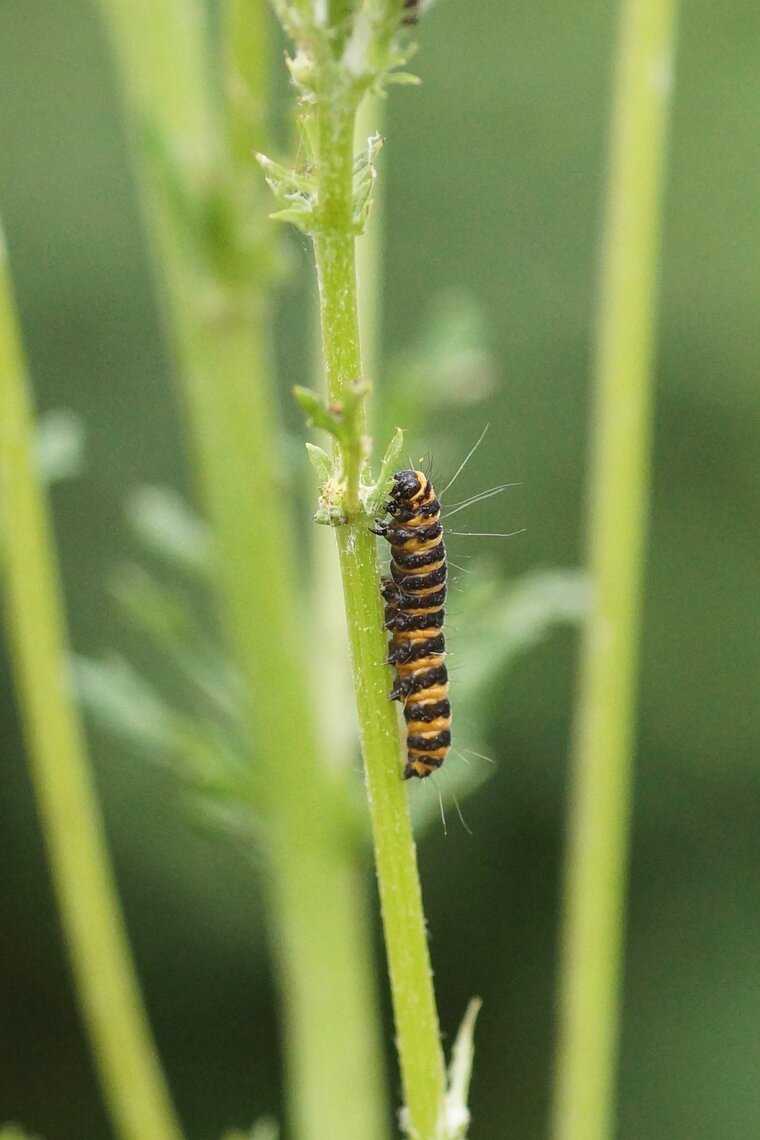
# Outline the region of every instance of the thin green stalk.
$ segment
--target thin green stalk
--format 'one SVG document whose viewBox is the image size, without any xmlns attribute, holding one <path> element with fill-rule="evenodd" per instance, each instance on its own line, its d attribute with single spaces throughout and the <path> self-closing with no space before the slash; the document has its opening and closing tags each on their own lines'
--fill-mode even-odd
<svg viewBox="0 0 760 1140">
<path fill-rule="evenodd" d="M 3 253 L 0 249 L 0 488 L 3 518 L 4 594 L 15 675 L 35 791 L 61 918 L 85 1022 L 107 1106 L 117 1134 L 125 1140 L 181 1140 L 181 1133 L 154 1047 L 131 957 L 83 734 L 69 684 L 65 625 L 50 521 L 35 462 L 35 442 L 31 403 Z"/>
<path fill-rule="evenodd" d="M 351 401 L 351 386 L 362 378 L 359 336 L 355 258 L 355 235 L 352 221 L 353 203 L 353 144 L 356 107 L 352 100 L 340 100 L 337 109 L 329 105 L 317 113 L 320 225 L 314 239 L 320 298 L 320 321 L 328 403 L 337 407 Z M 359 485 L 363 459 L 359 444 L 366 431 L 365 401 L 359 400 L 349 448 L 336 442 L 336 451 L 342 455 L 347 484 L 345 504 L 349 517 L 356 515 L 359 505 Z"/>
<path fill-rule="evenodd" d="M 554 1140 L 608 1140 L 613 1134 L 615 1076 L 619 1037 L 621 973 L 637 677 L 637 665 L 650 462 L 654 316 L 666 127 L 675 22 L 675 0 L 624 0 L 621 17 L 595 365 L 595 411 L 590 469 L 589 564 L 594 596 L 583 642 L 574 740 L 560 984 L 559 1033 L 553 1125 Z"/>
<path fill-rule="evenodd" d="M 378 585 L 379 577 L 375 540 L 368 531 L 368 519 L 363 514 L 337 529 L 337 533 L 362 747 L 366 769 L 375 853 L 405 1101 L 412 1135 L 422 1140 L 434 1140 L 440 1133 L 445 1086 L 444 1069 L 418 873 L 406 791 L 400 778 L 398 725 L 388 696 L 389 676 L 384 661 L 387 651 Z M 351 224 L 354 106 L 317 109 L 318 183 L 321 223 L 315 237 L 324 358 L 329 403 L 337 406 L 350 399 L 351 385 L 362 375 L 356 298 L 355 239 Z M 357 461 L 355 455 L 343 456 L 343 469 L 349 471 Z M 363 410 L 355 428 L 360 438 L 365 430 Z M 346 507 L 351 510 L 351 477 Z"/>
<path fill-rule="evenodd" d="M 312 527 L 312 555 L 315 596 L 321 599 L 314 618 L 314 643 L 318 650 L 321 697 L 319 710 L 320 736 L 328 745 L 328 751 L 335 764 L 346 765 L 354 759 L 356 748 L 355 730 L 353 720 L 354 696 L 351 676 L 345 653 L 345 614 L 337 551 L 333 537 L 324 526 Z M 375 387 L 379 381 L 380 349 L 382 254 L 382 191 L 379 179 L 372 192 L 372 208 L 364 231 L 357 240 L 356 255 L 357 301 L 362 363 L 365 374 Z M 369 137 L 381 133 L 384 102 L 377 96 L 366 95 L 358 109 L 353 149 L 358 152 L 365 148 Z M 315 316 L 314 353 L 321 353 L 319 330 Z"/>
<path fill-rule="evenodd" d="M 251 802 L 263 824 L 270 931 L 285 1009 L 285 1048 L 292 1133 L 300 1140 L 334 1140 L 335 1136 L 380 1140 L 388 1134 L 368 917 L 361 887 L 362 865 L 344 771 L 332 771 L 317 736 L 292 527 L 280 453 L 269 336 L 270 243 L 263 242 L 253 258 L 245 244 L 229 258 L 205 262 L 204 234 L 183 234 L 169 196 L 154 204 L 153 219 L 168 287 L 172 340 L 176 348 L 201 490 L 220 553 L 220 607 L 231 645 L 245 682 L 249 707 L 249 735 L 257 757 L 251 773 Z M 267 58 L 266 19 L 261 2 L 232 0 L 223 8 L 228 116 L 212 146 L 204 145 L 202 128 L 212 99 L 202 99 L 197 141 L 187 119 L 165 120 L 159 107 L 156 125 L 200 156 L 224 153 L 223 136 L 230 139 L 232 164 L 219 179 L 211 166 L 205 183 L 216 187 L 233 213 L 248 193 L 245 164 L 264 133 L 262 61 Z M 153 93 L 164 80 L 135 71 L 142 113 L 151 119 Z M 108 0 L 118 11 L 119 44 L 134 31 L 124 3 Z M 195 75 L 195 100 L 205 84 L 203 71 Z M 249 201 L 239 219 L 247 229 Z M 190 177 L 185 190 L 196 190 Z"/>
<path fill-rule="evenodd" d="M 372 193 L 372 207 L 363 232 L 357 240 L 356 257 L 358 312 L 362 363 L 367 377 L 375 387 L 380 381 L 381 351 L 383 257 L 384 181 L 378 178 Z M 358 109 L 353 149 L 358 152 L 365 148 L 370 137 L 376 135 L 382 136 L 385 116 L 385 101 L 371 93 L 363 98 Z"/>
<path fill-rule="evenodd" d="M 389 680 L 387 667 L 383 664 L 387 649 L 378 590 L 379 575 L 375 543 L 364 519 L 337 529 L 359 723 L 373 833 L 374 850 L 393 1003 L 397 1047 L 411 1135 L 418 1140 L 436 1140 L 441 1135 L 445 1074 L 417 863 L 406 788 L 400 777 L 399 732 L 395 711 L 388 700 Z"/>
</svg>

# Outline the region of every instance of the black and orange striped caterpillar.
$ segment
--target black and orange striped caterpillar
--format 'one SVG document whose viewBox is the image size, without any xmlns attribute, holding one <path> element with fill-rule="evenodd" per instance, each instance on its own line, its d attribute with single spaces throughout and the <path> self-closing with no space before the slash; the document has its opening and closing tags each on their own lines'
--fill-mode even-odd
<svg viewBox="0 0 760 1140">
<path fill-rule="evenodd" d="M 451 719 L 443 628 L 446 593 L 447 563 L 440 518 L 441 508 L 432 484 L 424 473 L 410 469 L 396 472 L 385 510 L 391 517 L 390 521 L 377 520 L 371 531 L 385 538 L 391 545 L 390 576 L 382 579 L 381 592 L 386 603 L 384 624 L 391 634 L 388 662 L 395 666 L 396 676 L 389 698 L 403 701 L 407 732 L 407 761 L 403 774 L 404 779 L 427 777 L 443 764 L 451 742 Z"/>
</svg>

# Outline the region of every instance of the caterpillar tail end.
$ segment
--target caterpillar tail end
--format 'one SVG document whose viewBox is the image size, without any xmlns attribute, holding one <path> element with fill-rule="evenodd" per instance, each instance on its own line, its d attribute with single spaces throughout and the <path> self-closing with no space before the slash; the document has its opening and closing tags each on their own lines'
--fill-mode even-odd
<svg viewBox="0 0 760 1140">
<path fill-rule="evenodd" d="M 426 764 L 417 757 L 413 760 L 408 760 L 404 770 L 402 778 L 406 780 L 413 778 L 423 779 L 429 776 L 434 771 L 436 766 Z"/>
</svg>

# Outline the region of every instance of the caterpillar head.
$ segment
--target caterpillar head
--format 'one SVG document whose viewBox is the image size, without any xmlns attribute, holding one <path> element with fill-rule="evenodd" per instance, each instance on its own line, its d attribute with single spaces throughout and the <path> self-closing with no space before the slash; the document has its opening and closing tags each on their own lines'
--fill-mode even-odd
<svg viewBox="0 0 760 1140">
<path fill-rule="evenodd" d="M 407 500 L 412 498 L 417 495 L 424 483 L 424 477 L 422 473 L 410 469 L 406 469 L 396 473 L 394 476 L 394 485 L 390 495 L 397 500 Z"/>
</svg>

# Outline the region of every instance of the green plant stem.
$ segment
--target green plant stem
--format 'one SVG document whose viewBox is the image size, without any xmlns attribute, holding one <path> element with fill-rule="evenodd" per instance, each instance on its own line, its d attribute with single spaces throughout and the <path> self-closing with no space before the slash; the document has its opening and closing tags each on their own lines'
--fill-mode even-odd
<svg viewBox="0 0 760 1140">
<path fill-rule="evenodd" d="M 220 609 L 231 647 L 245 681 L 249 708 L 249 734 L 255 753 L 249 792 L 253 809 L 262 822 L 270 935 L 285 1012 L 284 1042 L 292 1134 L 300 1140 L 334 1140 L 335 1136 L 382 1140 L 388 1132 L 369 921 L 362 890 L 363 860 L 350 804 L 346 770 L 332 770 L 318 739 L 306 649 L 306 619 L 299 606 L 299 586 L 271 368 L 268 264 L 254 265 L 245 281 L 230 280 L 203 261 L 202 244 L 190 249 L 168 198 L 153 195 L 151 213 L 170 300 L 168 335 L 176 350 L 200 489 L 220 555 Z M 206 164 L 215 150 L 203 132 L 212 119 L 203 66 L 188 76 L 185 59 L 154 60 L 158 73 L 147 69 L 140 48 L 149 26 L 133 19 L 125 0 L 107 0 L 136 106 L 156 132 Z M 234 172 L 244 173 L 265 134 L 263 62 L 269 55 L 265 6 L 256 0 L 232 0 L 223 7 L 228 120 Z M 175 64 L 177 80 L 196 110 L 196 120 L 183 113 L 182 102 L 173 100 L 168 111 L 154 100 Z M 195 42 L 186 47 L 191 59 L 203 58 Z"/>
<path fill-rule="evenodd" d="M 0 251 L 0 492 L 2 497 L 5 600 L 14 670 L 35 792 L 59 909 L 88 1035 L 114 1129 L 124 1140 L 180 1140 L 181 1134 L 150 1033 L 130 952 L 83 734 L 69 684 L 65 625 L 51 524 L 36 468 L 34 427 L 27 382 L 3 256 Z"/>
<path fill-rule="evenodd" d="M 342 587 L 336 546 L 333 537 L 324 526 L 312 527 L 312 534 L 315 595 L 321 599 L 314 617 L 315 653 L 319 660 L 321 696 L 319 707 L 320 737 L 329 744 L 328 752 L 334 762 L 344 766 L 354 759 L 356 748 L 353 712 L 355 703 L 351 675 L 345 652 L 347 637 Z M 381 282 L 382 274 L 382 194 L 379 179 L 372 191 L 372 207 L 365 229 L 356 244 L 357 296 L 362 365 L 374 388 L 378 379 L 380 364 Z M 368 137 L 380 132 L 383 115 L 383 101 L 371 93 L 363 99 L 358 110 L 353 150 L 358 153 L 366 147 Z M 320 353 L 320 338 L 315 316 L 314 353 Z"/>
<path fill-rule="evenodd" d="M 625 0 L 621 16 L 595 364 L 595 411 L 590 469 L 589 561 L 593 599 L 582 648 L 573 756 L 560 984 L 559 1035 L 553 1125 L 554 1140 L 606 1140 L 613 1135 L 614 1092 L 620 1016 L 619 1010 L 636 692 L 636 679 L 649 479 L 655 297 L 667 111 L 675 20 L 674 0 Z"/>
<path fill-rule="evenodd" d="M 378 178 L 372 190 L 372 207 L 363 232 L 357 240 L 356 255 L 358 311 L 362 365 L 366 376 L 375 387 L 380 379 L 381 353 L 380 346 L 382 319 L 382 303 L 383 255 L 384 179 Z M 360 103 L 355 130 L 354 149 L 357 153 L 366 148 L 368 139 L 375 135 L 382 135 L 385 116 L 385 101 L 373 93 L 368 93 Z"/>
<path fill-rule="evenodd" d="M 444 1069 L 418 873 L 406 791 L 400 777 L 398 723 L 388 695 L 390 680 L 386 664 L 387 646 L 384 631 L 375 540 L 368 531 L 369 519 L 361 515 L 337 529 L 338 543 L 363 756 L 365 762 L 377 870 L 402 1078 L 412 1134 L 420 1140 L 434 1140 L 439 1134 L 445 1085 Z M 315 238 L 324 358 L 329 402 L 341 403 L 351 383 L 361 376 L 353 237 L 351 223 L 354 106 L 317 111 L 319 150 L 319 191 L 323 223 Z M 353 461 L 344 457 L 344 468 Z"/>
<path fill-rule="evenodd" d="M 383 614 L 378 591 L 378 570 L 375 543 L 364 518 L 337 530 L 362 748 L 366 771 L 376 867 L 393 1002 L 397 1047 L 412 1136 L 422 1140 L 438 1138 L 445 1085 L 444 1066 L 413 835 L 406 789 L 401 779 L 398 721 L 388 696 L 389 676 L 384 661 L 388 646 L 382 630 Z"/>
<path fill-rule="evenodd" d="M 350 398 L 350 385 L 362 378 L 358 317 L 354 235 L 352 221 L 353 183 L 353 149 L 355 104 L 338 100 L 337 109 L 329 104 L 317 114 L 319 161 L 319 228 L 314 238 L 320 298 L 320 323 L 328 404 L 340 405 Z M 350 451 L 342 453 L 343 467 L 347 478 L 346 506 L 350 517 L 358 511 L 362 455 L 357 446 L 366 429 L 366 412 L 362 399 L 358 404 Z M 341 447 L 336 440 L 335 449 L 340 454 Z"/>
<path fill-rule="evenodd" d="M 284 501 L 280 464 L 274 459 L 275 411 L 265 367 L 269 348 L 259 337 L 266 322 L 233 320 L 229 326 L 196 325 L 183 345 L 190 352 L 184 371 L 205 499 L 219 545 L 224 618 L 250 697 L 250 734 L 256 750 L 251 802 L 263 818 L 268 867 L 266 882 L 273 925 L 273 942 L 286 1009 L 286 1037 L 293 1134 L 303 1140 L 332 1140 L 336 1135 L 378 1137 L 385 1135 L 381 1062 L 377 1040 L 375 999 L 361 869 L 344 780 L 331 773 L 316 738 L 313 708 L 305 685 L 302 652 L 305 639 L 294 600 L 298 595 L 294 552 L 282 525 Z M 362 1089 L 362 1096 L 346 1096 L 346 1088 Z"/>
</svg>

